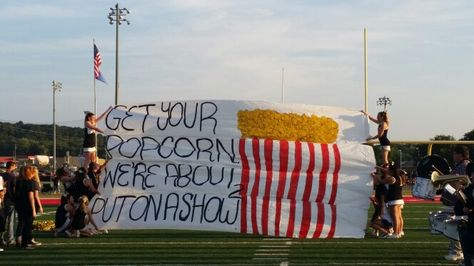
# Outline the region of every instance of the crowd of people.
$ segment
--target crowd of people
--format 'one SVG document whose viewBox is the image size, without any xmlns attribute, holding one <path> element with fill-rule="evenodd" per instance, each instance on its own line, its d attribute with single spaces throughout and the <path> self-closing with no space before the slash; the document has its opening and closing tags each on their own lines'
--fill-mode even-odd
<svg viewBox="0 0 474 266">
<path fill-rule="evenodd" d="M 110 110 L 110 108 L 97 119 L 93 113 L 87 113 L 84 122 L 84 152 L 85 158 L 83 167 L 72 173 L 66 164 L 56 171 L 55 178 L 63 184 L 65 193 L 61 198 L 61 205 L 56 209 L 55 222 L 55 237 L 64 234 L 71 237 L 90 236 L 101 232 L 93 219 L 89 206 L 89 201 L 98 193 L 98 186 L 100 182 L 100 173 L 105 165 L 97 164 L 96 147 L 96 132 L 103 132 L 96 126 L 98 121 Z M 44 213 L 39 196 L 41 185 L 38 168 L 34 166 L 26 165 L 17 170 L 17 162 L 9 161 L 6 165 L 6 171 L 0 177 L 0 239 L 3 246 L 15 246 L 29 251 L 42 244 L 33 238 L 33 222 L 38 215 Z"/>
<path fill-rule="evenodd" d="M 32 237 L 33 225 L 33 221 L 38 215 L 43 213 L 43 208 L 39 197 L 39 193 L 41 189 L 41 183 L 39 179 L 39 172 L 36 166 L 24 166 L 17 170 L 17 163 L 13 161 L 8 161 L 6 167 L 6 171 L 0 178 L 0 227 L 1 239 L 3 246 L 13 246 L 20 247 L 27 250 L 33 249 L 41 244 Z M 56 209 L 55 223 L 56 227 L 55 236 L 62 234 L 72 237 L 87 236 L 91 236 L 101 232 L 95 223 L 93 219 L 88 205 L 93 196 L 98 193 L 99 176 L 105 164 L 102 166 L 94 162 L 90 162 L 87 170 L 82 167 L 74 173 L 70 171 L 66 165 L 57 170 L 57 174 L 63 184 L 65 193 L 61 198 L 61 205 Z"/>
</svg>

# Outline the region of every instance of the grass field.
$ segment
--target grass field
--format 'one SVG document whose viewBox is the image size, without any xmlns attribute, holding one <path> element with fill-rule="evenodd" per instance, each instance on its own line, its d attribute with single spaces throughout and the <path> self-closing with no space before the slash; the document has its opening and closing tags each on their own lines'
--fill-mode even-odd
<svg viewBox="0 0 474 266">
<path fill-rule="evenodd" d="M 447 253 L 448 241 L 446 237 L 430 235 L 427 224 L 427 215 L 429 211 L 441 209 L 442 205 L 436 204 L 406 204 L 404 211 L 406 236 L 401 239 L 386 240 L 374 238 L 358 239 L 302 240 L 275 238 L 267 238 L 259 236 L 212 232 L 181 231 L 169 230 L 114 230 L 105 235 L 77 239 L 67 238 L 54 238 L 51 232 L 35 232 L 33 236 L 44 244 L 31 252 L 13 248 L 6 248 L 5 252 L 0 253 L 0 265 L 36 265 L 119 264 L 147 264 L 238 265 L 324 265 L 328 264 L 341 265 L 456 265 L 445 261 L 442 257 Z M 52 214 L 41 216 L 41 219 L 52 219 Z M 55 209 L 50 207 L 44 211 L 52 213 Z"/>
</svg>

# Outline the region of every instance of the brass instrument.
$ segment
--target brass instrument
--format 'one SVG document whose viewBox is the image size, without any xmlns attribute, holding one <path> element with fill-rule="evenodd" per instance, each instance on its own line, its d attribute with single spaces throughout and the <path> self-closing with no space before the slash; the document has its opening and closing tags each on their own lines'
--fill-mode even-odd
<svg viewBox="0 0 474 266">
<path fill-rule="evenodd" d="M 455 188 L 457 189 L 466 187 L 470 184 L 470 180 L 468 176 L 466 175 L 440 175 L 438 171 L 433 171 L 431 175 L 431 180 L 433 185 L 436 190 L 440 190 L 444 188 L 446 186 L 445 185 L 449 184 Z"/>
</svg>

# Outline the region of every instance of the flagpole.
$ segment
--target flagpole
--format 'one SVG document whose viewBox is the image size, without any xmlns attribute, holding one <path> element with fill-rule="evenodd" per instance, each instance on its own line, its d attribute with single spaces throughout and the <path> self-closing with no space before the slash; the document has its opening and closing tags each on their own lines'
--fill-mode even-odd
<svg viewBox="0 0 474 266">
<path fill-rule="evenodd" d="M 368 67 L 367 60 L 368 62 L 367 47 L 367 28 L 364 28 L 364 111 L 367 112 L 368 112 Z"/>
<path fill-rule="evenodd" d="M 283 66 L 282 71 L 281 87 L 281 102 L 283 105 L 284 101 L 284 68 Z"/>
<path fill-rule="evenodd" d="M 94 50 L 95 46 L 95 39 L 93 39 L 93 74 L 93 78 L 94 96 L 94 114 L 97 115 L 97 101 L 96 86 L 95 69 L 94 71 L 95 66 L 94 61 L 95 63 L 95 54 Z M 97 134 L 95 134 L 95 142 L 96 154 L 97 152 Z"/>
</svg>

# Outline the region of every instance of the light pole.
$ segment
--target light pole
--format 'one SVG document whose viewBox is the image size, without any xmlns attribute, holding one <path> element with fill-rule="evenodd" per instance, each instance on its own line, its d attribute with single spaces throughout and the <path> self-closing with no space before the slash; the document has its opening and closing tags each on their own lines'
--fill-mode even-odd
<svg viewBox="0 0 474 266">
<path fill-rule="evenodd" d="M 55 175 L 56 171 L 56 163 L 57 165 L 56 158 L 56 129 L 55 114 L 56 108 L 55 101 L 55 97 L 56 91 L 61 91 L 62 87 L 62 83 L 58 81 L 54 80 L 53 80 L 52 84 L 53 92 L 53 167 L 51 175 Z"/>
<path fill-rule="evenodd" d="M 108 16 L 109 22 L 112 26 L 113 25 L 115 21 L 116 29 L 116 52 L 115 57 L 116 55 L 115 70 L 115 105 L 119 104 L 118 103 L 119 85 L 119 55 L 118 57 L 119 51 L 119 25 L 123 24 L 122 23 L 122 22 L 126 22 L 129 26 L 131 24 L 130 23 L 127 19 L 123 18 L 131 12 L 128 9 L 124 8 L 119 8 L 118 2 L 114 8 L 110 8 L 111 11 Z"/>
<path fill-rule="evenodd" d="M 400 167 L 402 167 L 403 162 L 402 155 L 402 151 L 403 150 L 399 149 L 399 153 Z"/>
</svg>

